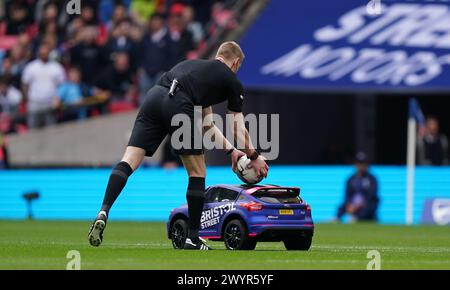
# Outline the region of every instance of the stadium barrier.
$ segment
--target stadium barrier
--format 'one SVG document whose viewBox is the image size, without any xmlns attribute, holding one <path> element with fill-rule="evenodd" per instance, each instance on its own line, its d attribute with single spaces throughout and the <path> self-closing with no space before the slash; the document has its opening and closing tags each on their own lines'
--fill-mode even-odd
<svg viewBox="0 0 450 290">
<path fill-rule="evenodd" d="M 26 192 L 40 192 L 40 198 L 33 203 L 33 214 L 36 219 L 91 220 L 101 204 L 110 169 L 43 169 L 41 170 L 18 170 L 0 171 L 0 219 L 23 219 L 27 217 L 26 203 L 22 196 Z M 156 168 L 142 168 L 132 175 L 125 189 L 111 212 L 111 219 L 116 220 L 145 221 L 166 221 L 171 209 L 185 203 L 187 176 L 183 169 L 167 170 Z M 263 183 L 291 186 L 300 186 L 302 190 L 301 194 L 311 205 L 315 222 L 325 222 L 333 220 L 337 207 L 343 200 L 345 181 L 352 174 L 353 168 L 349 166 L 272 166 L 268 177 Z M 405 204 L 406 168 L 398 166 L 373 166 L 372 171 L 379 181 L 379 193 L 381 200 L 378 214 L 380 223 L 397 224 L 405 224 Z M 420 222 L 425 201 L 434 198 L 450 198 L 450 167 L 418 167 L 416 171 L 414 205 L 414 224 Z M 238 182 L 237 178 L 228 167 L 210 167 L 208 170 L 207 185 Z"/>
<path fill-rule="evenodd" d="M 8 152 L 10 167 L 15 168 L 49 168 L 98 167 L 107 167 L 120 161 L 126 147 L 138 110 L 128 112 L 101 116 L 85 120 L 81 122 L 74 121 L 29 131 L 25 134 L 14 134 L 8 135 Z M 214 152 L 206 152 L 209 164 L 214 165 L 228 164 L 228 157 L 223 154 L 214 154 Z M 163 157 L 163 146 L 160 147 L 151 158 L 146 158 L 146 163 L 152 165 L 160 164 Z M 217 112 L 224 112 L 225 106 L 221 105 L 222 110 Z"/>
<path fill-rule="evenodd" d="M 36 130 L 31 130 L 26 134 L 18 134 L 8 136 L 8 144 L 10 164 L 14 167 L 45 166 L 58 166 L 62 167 L 79 166 L 108 166 L 117 162 L 122 155 L 130 134 L 137 111 L 102 116 L 81 122 L 69 122 Z"/>
</svg>

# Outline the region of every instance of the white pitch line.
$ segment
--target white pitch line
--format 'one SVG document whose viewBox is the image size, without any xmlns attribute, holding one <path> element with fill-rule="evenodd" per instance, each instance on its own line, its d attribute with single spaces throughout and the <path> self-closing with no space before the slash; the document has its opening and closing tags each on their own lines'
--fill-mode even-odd
<svg viewBox="0 0 450 290">
<path fill-rule="evenodd" d="M 390 246 L 379 246 L 375 245 L 369 246 L 351 246 L 329 245 L 313 245 L 312 248 L 313 250 L 316 249 L 336 252 L 345 251 L 355 251 L 355 252 L 375 249 L 380 251 L 407 252 L 415 252 L 436 253 L 450 253 L 450 247 L 412 247 Z"/>
<path fill-rule="evenodd" d="M 266 260 L 266 262 L 273 263 L 287 263 L 285 264 L 292 263 L 298 263 L 303 264 L 301 263 L 328 264 L 366 264 L 368 260 L 313 260 L 293 259 L 287 259 L 285 260 Z"/>
<path fill-rule="evenodd" d="M 366 264 L 368 260 L 344 260 L 346 259 L 338 260 L 319 260 L 297 259 L 287 259 L 285 260 L 265 260 L 265 262 L 276 263 L 286 263 L 284 264 L 296 263 L 303 264 L 301 263 L 325 264 Z M 429 264 L 433 265 L 437 264 L 441 265 L 442 264 L 449 264 L 450 266 L 450 261 L 443 261 L 421 260 L 416 263 L 410 263 L 403 260 L 396 260 L 386 259 L 382 261 L 385 264 L 403 264 L 407 263 L 412 266 L 417 265 L 419 266 L 423 264 Z"/>
<path fill-rule="evenodd" d="M 313 243 L 311 250 L 313 252 L 360 252 L 374 249 L 380 251 L 385 252 L 408 253 L 412 252 L 427 253 L 450 253 L 450 247 L 417 247 L 387 246 L 380 246 L 376 245 L 366 246 L 354 246 L 332 245 L 314 245 Z M 163 249 L 172 249 L 170 242 L 164 243 L 151 242 L 149 243 L 111 243 L 107 241 L 103 243 L 103 247 L 134 248 Z M 26 246 L 28 245 L 33 246 L 42 246 L 46 245 L 74 247 L 75 246 L 86 246 L 89 244 L 79 243 L 69 244 L 65 242 L 43 241 L 37 242 L 20 241 L 15 245 Z M 261 244 L 258 249 L 278 251 L 284 251 L 284 247 L 274 247 L 268 244 Z M 10 242 L 6 241 L 0 241 L 0 245 L 10 245 Z"/>
</svg>

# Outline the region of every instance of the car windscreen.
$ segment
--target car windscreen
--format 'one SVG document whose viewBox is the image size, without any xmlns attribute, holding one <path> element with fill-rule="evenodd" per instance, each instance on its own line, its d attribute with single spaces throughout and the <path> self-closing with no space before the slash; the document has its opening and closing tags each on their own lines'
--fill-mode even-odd
<svg viewBox="0 0 450 290">
<path fill-rule="evenodd" d="M 262 201 L 268 203 L 277 204 L 275 203 L 290 204 L 297 204 L 302 202 L 302 200 L 299 196 L 299 195 L 298 191 L 293 190 L 289 189 L 271 189 L 269 190 L 261 190 L 254 193 L 253 196 Z"/>
<path fill-rule="evenodd" d="M 237 200 L 236 199 L 238 195 L 238 192 L 235 191 L 230 189 L 217 187 L 214 187 L 207 190 L 206 195 L 205 201 L 206 203 L 225 202 Z"/>
</svg>

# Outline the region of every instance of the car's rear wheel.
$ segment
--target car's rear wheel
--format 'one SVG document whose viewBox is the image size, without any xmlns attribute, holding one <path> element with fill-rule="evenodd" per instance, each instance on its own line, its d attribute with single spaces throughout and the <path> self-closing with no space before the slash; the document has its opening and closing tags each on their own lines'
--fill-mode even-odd
<svg viewBox="0 0 450 290">
<path fill-rule="evenodd" d="M 254 250 L 256 246 L 257 241 L 254 239 L 248 236 L 248 231 L 245 225 L 242 221 L 238 219 L 230 220 L 226 225 L 224 229 L 223 237 L 226 248 L 230 250 Z"/>
<path fill-rule="evenodd" d="M 173 247 L 176 249 L 183 249 L 187 237 L 188 231 L 188 226 L 187 222 L 183 219 L 177 219 L 173 224 L 171 228 L 170 235 L 172 242 Z"/>
<path fill-rule="evenodd" d="M 312 242 L 312 236 L 302 236 L 300 237 L 296 236 L 298 237 L 294 237 L 287 239 L 283 240 L 286 249 L 289 250 L 299 250 L 306 251 L 310 249 Z"/>
</svg>

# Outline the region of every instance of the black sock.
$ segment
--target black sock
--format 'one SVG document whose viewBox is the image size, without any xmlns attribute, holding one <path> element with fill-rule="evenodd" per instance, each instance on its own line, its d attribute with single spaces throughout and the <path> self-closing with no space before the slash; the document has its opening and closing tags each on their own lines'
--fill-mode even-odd
<svg viewBox="0 0 450 290">
<path fill-rule="evenodd" d="M 128 178 L 133 172 L 133 171 L 129 164 L 123 161 L 122 161 L 116 165 L 112 171 L 109 179 L 101 209 L 101 211 L 105 211 L 109 216 L 109 211 L 111 207 L 125 186 Z"/>
<path fill-rule="evenodd" d="M 193 243 L 199 243 L 199 234 L 200 222 L 204 204 L 205 196 L 205 178 L 199 177 L 190 177 L 186 196 L 187 198 L 189 218 L 189 225 L 188 238 L 190 238 Z"/>
</svg>

